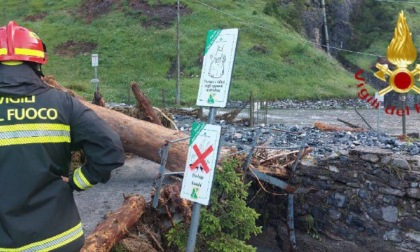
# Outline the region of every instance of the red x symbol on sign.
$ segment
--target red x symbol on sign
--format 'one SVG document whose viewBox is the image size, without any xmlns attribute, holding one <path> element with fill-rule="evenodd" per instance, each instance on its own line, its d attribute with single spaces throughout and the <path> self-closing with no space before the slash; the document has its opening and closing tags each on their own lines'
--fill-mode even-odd
<svg viewBox="0 0 420 252">
<path fill-rule="evenodd" d="M 195 169 L 201 162 L 202 167 L 207 174 L 210 170 L 205 160 L 205 159 L 213 150 L 213 146 L 211 146 L 204 151 L 204 153 L 201 153 L 197 145 L 196 144 L 192 147 L 195 152 L 197 156 L 197 159 L 194 163 L 190 165 L 190 169 L 192 170 Z"/>
</svg>

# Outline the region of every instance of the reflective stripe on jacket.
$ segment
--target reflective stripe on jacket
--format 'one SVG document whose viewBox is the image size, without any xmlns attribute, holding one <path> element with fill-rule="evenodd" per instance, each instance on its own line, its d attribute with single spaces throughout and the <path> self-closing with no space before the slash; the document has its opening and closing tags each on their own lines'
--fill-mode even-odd
<svg viewBox="0 0 420 252">
<path fill-rule="evenodd" d="M 124 164 L 124 152 L 118 135 L 101 119 L 91 110 L 66 93 L 50 88 L 41 81 L 28 65 L 6 66 L 0 64 L 0 251 L 78 251 L 83 243 L 83 232 L 78 211 L 73 198 L 73 189 L 84 190 L 98 183 L 104 183 L 109 180 L 111 171 Z M 71 151 L 83 149 L 87 162 L 71 174 L 69 172 L 71 161 Z M 70 183 L 64 183 L 60 177 L 70 175 Z"/>
</svg>

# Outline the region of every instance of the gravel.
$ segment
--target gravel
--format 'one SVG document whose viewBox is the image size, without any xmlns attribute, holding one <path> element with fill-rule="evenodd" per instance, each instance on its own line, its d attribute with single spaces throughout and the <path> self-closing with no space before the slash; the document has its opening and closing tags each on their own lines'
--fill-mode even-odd
<svg viewBox="0 0 420 252">
<path fill-rule="evenodd" d="M 395 152 L 410 155 L 420 155 L 420 143 L 418 139 L 410 142 L 403 142 L 394 136 L 401 133 L 401 117 L 386 115 L 382 112 L 379 122 L 381 133 L 371 130 L 363 133 L 345 132 L 323 132 L 313 127 L 315 121 L 345 126 L 336 119 L 341 118 L 364 127 L 367 127 L 353 108 L 358 108 L 361 115 L 376 129 L 378 111 L 371 108 L 357 100 L 338 100 L 297 102 L 290 100 L 272 103 L 265 123 L 258 122 L 256 126 L 252 128 L 246 123 L 239 123 L 229 124 L 225 121 L 216 122 L 222 126 L 222 145 L 236 146 L 240 151 L 249 149 L 256 136 L 258 130 L 260 131 L 259 144 L 266 143 L 273 147 L 282 147 L 299 146 L 306 134 L 309 134 L 306 145 L 315 148 L 311 155 L 320 157 L 330 155 L 336 152 L 345 151 L 360 145 L 373 146 L 389 149 Z M 106 184 L 99 184 L 84 192 L 75 192 L 74 196 L 81 216 L 86 235 L 93 231 L 96 225 L 102 221 L 107 214 L 119 208 L 123 204 L 124 195 L 135 194 L 143 195 L 147 201 L 151 199 L 150 197 L 154 182 L 158 176 L 159 164 L 139 157 L 135 156 L 126 160 L 125 165 L 113 171 L 110 181 Z M 194 121 L 198 121 L 194 117 L 182 115 L 173 115 L 180 130 L 188 134 Z M 407 117 L 407 132 L 418 132 L 420 124 L 420 115 L 413 113 Z M 230 102 L 228 108 L 219 112 L 224 113 L 234 108 L 243 108 L 245 104 L 238 102 Z M 239 119 L 247 116 L 247 107 L 239 115 Z"/>
</svg>

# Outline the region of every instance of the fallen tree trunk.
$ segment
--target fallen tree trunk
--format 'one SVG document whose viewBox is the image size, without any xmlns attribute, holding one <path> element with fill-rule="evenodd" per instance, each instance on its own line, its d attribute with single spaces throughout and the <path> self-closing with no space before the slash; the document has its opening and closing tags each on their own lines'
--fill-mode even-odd
<svg viewBox="0 0 420 252">
<path fill-rule="evenodd" d="M 53 87 L 68 93 L 75 97 L 86 106 L 91 109 L 102 119 L 107 122 L 116 133 L 120 136 L 125 152 L 129 152 L 149 160 L 160 163 L 161 158 L 158 151 L 166 144 L 171 141 L 189 137 L 189 136 L 184 133 L 180 132 L 145 121 L 128 116 L 122 113 L 98 106 L 86 101 L 81 97 L 57 83 L 52 77 L 47 77 L 43 80 Z M 166 168 L 171 171 L 184 171 L 188 152 L 188 140 L 172 143 L 169 150 Z"/>
<path fill-rule="evenodd" d="M 141 196 L 130 196 L 125 199 L 123 204 L 117 211 L 110 215 L 107 219 L 97 226 L 93 232 L 86 238 L 85 243 L 80 252 L 92 252 L 90 251 L 105 252 L 110 251 L 116 243 L 117 243 L 127 234 L 129 229 L 135 225 L 143 213 L 145 209 L 146 204 L 145 199 Z"/>
<path fill-rule="evenodd" d="M 164 146 L 166 142 L 188 137 L 185 133 L 175 131 L 149 122 L 136 119 L 125 115 L 90 103 L 85 101 L 80 101 L 86 106 L 96 112 L 96 114 L 110 125 L 119 135 L 123 144 L 125 152 L 129 152 L 149 160 L 160 163 L 161 158 L 159 154 L 159 149 Z M 188 152 L 188 141 L 186 140 L 171 144 L 168 155 L 166 168 L 172 171 L 184 171 Z"/>
</svg>

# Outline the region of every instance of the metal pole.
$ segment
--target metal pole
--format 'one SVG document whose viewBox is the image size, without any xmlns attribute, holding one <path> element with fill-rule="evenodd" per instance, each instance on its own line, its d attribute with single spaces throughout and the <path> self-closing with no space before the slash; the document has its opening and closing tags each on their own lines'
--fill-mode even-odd
<svg viewBox="0 0 420 252">
<path fill-rule="evenodd" d="M 201 205 L 200 203 L 194 202 L 193 207 L 191 223 L 186 251 L 187 252 L 194 252 L 194 250 L 196 242 L 196 238 L 198 230 L 200 217 Z M 208 123 L 211 124 L 215 124 L 216 112 L 217 114 L 216 108 L 212 107 L 211 106 L 209 111 L 208 118 Z"/>
<path fill-rule="evenodd" d="M 379 100 L 379 108 L 376 110 L 378 110 L 377 117 L 377 131 L 378 135 L 380 131 L 380 121 L 379 123 L 380 119 L 380 113 L 381 107 L 381 103 Z"/>
<path fill-rule="evenodd" d="M 248 126 L 253 127 L 254 127 L 254 101 L 253 94 L 254 93 L 250 92 L 250 125 Z"/>
<path fill-rule="evenodd" d="M 402 126 L 403 136 L 406 136 L 406 106 L 407 94 L 402 94 L 401 98 L 402 100 L 402 108 L 404 112 L 402 116 Z"/>
<path fill-rule="evenodd" d="M 294 222 L 294 194 L 289 192 L 288 197 L 288 213 L 287 220 L 289 233 L 290 251 L 297 251 L 297 247 L 295 231 Z M 309 129 L 300 145 L 299 152 L 297 158 L 294 163 L 292 169 L 292 176 L 290 181 L 289 184 L 294 185 L 295 183 L 295 174 L 298 162 L 302 157 L 303 151 L 310 133 Z"/>
<path fill-rule="evenodd" d="M 328 55 L 330 55 L 329 38 L 328 33 L 327 22 L 326 13 L 325 4 L 325 0 L 321 0 L 321 7 L 323 12 L 323 16 L 324 20 L 323 19 L 324 25 L 324 30 L 326 46 L 326 50 Z"/>
<path fill-rule="evenodd" d="M 98 80 L 98 75 L 97 66 L 94 67 L 95 73 L 95 80 Z M 97 81 L 96 84 L 96 91 L 99 91 L 99 81 Z"/>
<path fill-rule="evenodd" d="M 162 186 L 163 181 L 165 174 L 165 169 L 167 161 L 168 154 L 170 146 L 170 143 L 167 143 L 163 148 L 161 154 L 162 152 L 161 160 L 160 169 L 160 176 L 158 184 L 156 188 L 156 190 L 155 194 L 153 198 L 152 206 L 156 209 L 158 205 L 158 201 L 160 197 L 160 190 Z"/>
<path fill-rule="evenodd" d="M 177 106 L 180 106 L 180 50 L 179 35 L 179 31 L 180 13 L 180 2 L 181 1 L 177 0 L 177 17 L 176 34 L 177 52 L 177 82 L 176 87 L 177 85 L 176 98 L 176 102 Z"/>
</svg>

